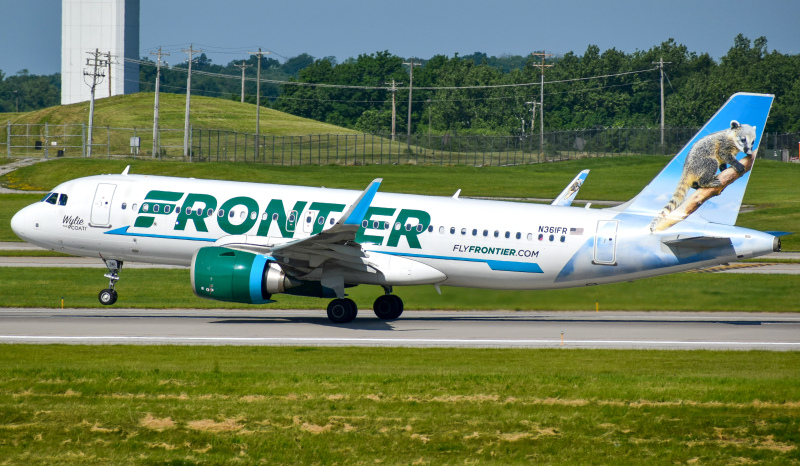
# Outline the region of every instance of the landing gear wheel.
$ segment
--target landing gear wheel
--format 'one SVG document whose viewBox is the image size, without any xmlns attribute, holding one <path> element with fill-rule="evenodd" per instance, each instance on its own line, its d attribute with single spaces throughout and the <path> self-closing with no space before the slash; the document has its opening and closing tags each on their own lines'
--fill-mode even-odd
<svg viewBox="0 0 800 466">
<path fill-rule="evenodd" d="M 377 317 L 383 320 L 393 320 L 398 318 L 402 313 L 404 309 L 402 300 L 397 295 L 381 295 L 374 301 L 373 309 Z"/>
<path fill-rule="evenodd" d="M 330 302 L 327 308 L 327 314 L 329 319 L 334 323 L 340 324 L 352 322 L 357 317 L 357 307 L 354 301 L 345 297 L 344 299 L 335 299 Z"/>
<path fill-rule="evenodd" d="M 114 304 L 117 300 L 118 296 L 116 291 L 112 289 L 104 289 L 99 293 L 98 298 L 101 304 L 106 305 L 110 305 Z"/>
</svg>

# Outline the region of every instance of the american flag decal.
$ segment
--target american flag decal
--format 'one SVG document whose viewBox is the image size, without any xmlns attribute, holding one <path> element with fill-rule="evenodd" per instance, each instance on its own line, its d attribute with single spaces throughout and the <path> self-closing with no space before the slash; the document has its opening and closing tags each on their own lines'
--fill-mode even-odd
<svg viewBox="0 0 800 466">
<path fill-rule="evenodd" d="M 582 228 L 570 228 L 569 233 L 571 235 L 583 235 L 584 231 L 584 229 Z"/>
</svg>

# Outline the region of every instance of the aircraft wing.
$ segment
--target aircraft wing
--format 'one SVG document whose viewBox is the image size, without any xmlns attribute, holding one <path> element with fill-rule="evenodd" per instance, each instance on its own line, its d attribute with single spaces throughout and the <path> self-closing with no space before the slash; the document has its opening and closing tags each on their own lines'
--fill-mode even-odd
<svg viewBox="0 0 800 466">
<path fill-rule="evenodd" d="M 302 280 L 321 280 L 323 285 L 343 293 L 344 284 L 340 278 L 342 269 L 374 273 L 377 269 L 377 265 L 371 263 L 363 249 L 355 240 L 358 231 L 369 207 L 382 182 L 380 178 L 372 181 L 351 206 L 334 225 L 318 234 L 276 245 L 265 244 L 265 239 L 251 236 L 222 238 L 216 245 L 270 256 L 276 260 L 287 274 Z"/>
<path fill-rule="evenodd" d="M 582 185 L 587 177 L 590 170 L 586 169 L 581 171 L 567 186 L 551 204 L 554 206 L 570 206 L 575 198 Z"/>
</svg>

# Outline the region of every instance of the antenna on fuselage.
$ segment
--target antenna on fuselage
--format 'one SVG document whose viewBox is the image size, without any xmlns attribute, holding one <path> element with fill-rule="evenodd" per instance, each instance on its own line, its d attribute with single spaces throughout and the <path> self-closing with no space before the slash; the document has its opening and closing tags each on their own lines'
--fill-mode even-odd
<svg viewBox="0 0 800 466">
<path fill-rule="evenodd" d="M 454 195 L 453 194 L 452 198 L 457 199 L 458 199 L 461 191 L 461 189 L 458 189 Z"/>
<path fill-rule="evenodd" d="M 123 170 L 122 175 L 128 175 L 129 169 L 130 169 L 130 165 L 129 165 Z"/>
</svg>

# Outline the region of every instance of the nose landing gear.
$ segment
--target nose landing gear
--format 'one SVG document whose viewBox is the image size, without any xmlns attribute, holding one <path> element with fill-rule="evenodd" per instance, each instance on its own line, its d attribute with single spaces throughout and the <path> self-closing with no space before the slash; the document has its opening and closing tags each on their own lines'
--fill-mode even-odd
<svg viewBox="0 0 800 466">
<path fill-rule="evenodd" d="M 106 260 L 104 259 L 109 272 L 103 276 L 109 279 L 109 288 L 101 291 L 98 296 L 100 303 L 104 305 L 113 305 L 117 300 L 118 296 L 115 290 L 115 283 L 120 279 L 119 272 L 122 268 L 123 262 L 121 261 L 110 259 Z"/>
</svg>

